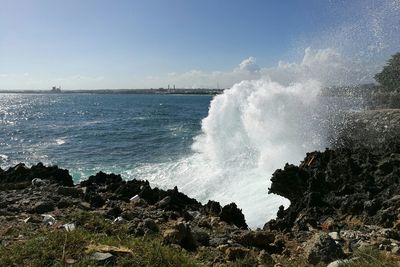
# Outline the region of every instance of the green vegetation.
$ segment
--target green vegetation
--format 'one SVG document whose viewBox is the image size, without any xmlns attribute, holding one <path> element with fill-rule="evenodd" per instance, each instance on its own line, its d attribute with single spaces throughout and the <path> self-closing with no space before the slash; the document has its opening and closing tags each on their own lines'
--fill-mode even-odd
<svg viewBox="0 0 400 267">
<path fill-rule="evenodd" d="M 342 267 L 399 267 L 399 259 L 394 256 L 382 251 L 375 249 L 371 248 L 367 248 L 361 250 L 355 251 L 351 258 L 355 259 L 348 262 L 344 261 L 343 263 L 338 266 Z M 322 262 L 315 266 L 308 264 L 306 259 L 303 257 L 296 257 L 289 259 L 285 258 L 281 259 L 280 264 L 286 267 L 323 267 L 327 265 Z"/>
<path fill-rule="evenodd" d="M 393 55 L 391 59 L 389 60 L 387 64 L 380 73 L 376 74 L 375 77 L 376 81 L 380 83 L 383 87 L 383 89 L 390 91 L 398 89 L 400 89 L 400 52 L 394 55 Z"/>
<path fill-rule="evenodd" d="M 116 266 L 197 266 L 202 265 L 195 260 L 187 253 L 178 248 L 163 245 L 161 239 L 157 236 L 151 236 L 144 238 L 138 238 L 128 235 L 126 226 L 112 224 L 100 216 L 86 212 L 81 212 L 70 216 L 75 218 L 77 229 L 71 232 L 67 232 L 63 229 L 48 228 L 29 233 L 28 229 L 17 228 L 17 230 L 24 233 L 24 237 L 19 240 L 14 241 L 5 247 L 0 247 L 0 266 L 25 266 L 29 267 L 40 266 L 66 266 L 68 261 L 74 261 L 73 266 L 101 266 L 109 264 Z M 109 252 L 117 257 L 112 258 L 109 262 L 97 262 L 89 258 L 96 251 L 103 252 Z M 14 235 L 13 231 L 9 232 Z"/>
<path fill-rule="evenodd" d="M 356 251 L 353 256 L 356 260 L 352 261 L 349 263 L 342 264 L 341 267 L 395 267 L 399 266 L 399 259 L 394 257 L 393 255 L 390 255 L 376 249 L 368 248 L 369 249 L 364 249 Z"/>
<path fill-rule="evenodd" d="M 98 263 L 90 259 L 90 255 L 94 252 L 87 252 L 88 245 L 97 246 L 114 246 L 117 248 L 126 248 L 130 250 L 130 253 L 120 253 L 109 262 L 118 266 L 199 266 L 196 262 L 180 250 L 162 245 L 159 239 L 141 239 L 126 237 L 123 239 L 119 239 L 115 236 L 107 236 L 103 234 L 95 234 L 80 229 L 70 232 L 66 232 L 62 230 L 57 230 L 34 236 L 25 241 L 16 242 L 7 247 L 0 248 L 0 260 L 1 266 L 64 266 L 69 258 L 77 262 L 73 266 L 95 266 L 107 264 L 107 262 Z"/>
</svg>

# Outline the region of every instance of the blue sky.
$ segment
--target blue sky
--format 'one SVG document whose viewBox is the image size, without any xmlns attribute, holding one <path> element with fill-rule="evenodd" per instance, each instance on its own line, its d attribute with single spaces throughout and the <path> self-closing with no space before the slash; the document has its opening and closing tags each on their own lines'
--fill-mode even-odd
<svg viewBox="0 0 400 267">
<path fill-rule="evenodd" d="M 117 88 L 155 88 L 175 83 L 180 87 L 211 86 L 221 80 L 221 86 L 226 87 L 237 81 L 232 73 L 242 61 L 252 57 L 257 60 L 253 62 L 262 68 L 274 67 L 280 60 L 288 62 L 301 61 L 305 47 L 326 48 L 331 44 L 323 39 L 329 40 L 331 33 L 339 31 L 345 25 L 353 25 L 364 13 L 356 14 L 360 4 L 373 10 L 378 9 L 381 1 L 367 0 L 363 1 L 279 0 L 264 1 L 194 0 L 115 0 L 70 0 L 66 1 L 48 0 L 0 0 L 0 89 L 46 89 L 54 85 L 60 85 L 66 89 Z M 386 49 L 385 56 L 398 48 L 391 44 Z M 400 12 L 389 8 L 393 17 Z"/>
</svg>

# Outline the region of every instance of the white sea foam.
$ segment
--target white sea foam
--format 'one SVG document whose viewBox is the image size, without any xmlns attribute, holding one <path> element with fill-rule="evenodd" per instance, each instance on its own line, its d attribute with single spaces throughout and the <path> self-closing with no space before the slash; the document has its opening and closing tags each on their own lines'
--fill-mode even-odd
<svg viewBox="0 0 400 267">
<path fill-rule="evenodd" d="M 223 205 L 235 201 L 245 213 L 248 224 L 253 227 L 261 226 L 266 220 L 274 217 L 280 204 L 288 205 L 288 201 L 278 196 L 267 194 L 267 189 L 270 184 L 269 180 L 273 172 L 278 168 L 283 167 L 286 162 L 297 163 L 302 159 L 307 151 L 323 148 L 325 144 L 324 128 L 316 125 L 321 125 L 321 111 L 319 98 L 320 84 L 314 80 L 284 86 L 267 78 L 255 81 L 244 81 L 234 86 L 220 95 L 215 97 L 211 103 L 208 116 L 202 121 L 202 134 L 196 137 L 193 146 L 193 155 L 182 159 L 178 162 L 155 165 L 147 165 L 137 168 L 134 173 L 127 173 L 128 175 L 149 179 L 152 183 L 166 187 L 177 185 L 184 192 L 204 202 L 210 199 L 220 201 Z"/>
<path fill-rule="evenodd" d="M 63 138 L 59 138 L 55 140 L 55 143 L 58 145 L 62 145 L 66 143 L 65 139 Z"/>
</svg>

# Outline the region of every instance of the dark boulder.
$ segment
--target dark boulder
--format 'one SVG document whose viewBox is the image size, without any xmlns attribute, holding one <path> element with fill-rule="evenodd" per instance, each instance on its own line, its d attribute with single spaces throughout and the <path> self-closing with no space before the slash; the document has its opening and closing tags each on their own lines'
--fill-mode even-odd
<svg viewBox="0 0 400 267">
<path fill-rule="evenodd" d="M 289 199 L 292 203 L 286 210 L 279 208 L 277 219 L 272 220 L 265 225 L 264 229 L 277 230 L 290 230 L 294 225 L 299 230 L 308 230 L 310 226 L 319 229 L 326 218 L 330 217 L 339 222 L 342 214 L 349 214 L 357 217 L 363 223 L 380 225 L 384 227 L 393 227 L 398 215 L 397 211 L 400 206 L 400 200 L 387 201 L 400 194 L 400 150 L 394 146 L 391 152 L 375 151 L 359 148 L 338 148 L 334 150 L 327 149 L 326 151 L 308 153 L 303 162 L 298 166 L 286 164 L 283 170 L 278 170 L 273 174 L 271 179 L 272 183 L 268 193 L 274 193 Z"/>
<path fill-rule="evenodd" d="M 33 207 L 31 212 L 41 214 L 53 211 L 55 208 L 55 206 L 53 202 L 49 201 L 38 201 Z"/>
<path fill-rule="evenodd" d="M 90 205 L 90 206 L 94 208 L 98 208 L 104 206 L 106 202 L 105 201 L 102 196 L 94 191 L 87 191 L 84 196 L 84 200 L 87 201 Z"/>
<path fill-rule="evenodd" d="M 325 234 L 316 233 L 310 241 L 306 244 L 305 251 L 305 257 L 309 263 L 315 265 L 321 262 L 326 264 L 338 259 L 342 259 L 346 257 L 340 245 L 336 244 L 336 243 L 329 235 Z"/>
<path fill-rule="evenodd" d="M 220 214 L 222 209 L 220 203 L 215 201 L 209 200 L 205 207 L 206 212 L 212 215 L 214 215 L 216 216 Z"/>
<path fill-rule="evenodd" d="M 94 184 L 102 186 L 109 186 L 109 190 L 115 190 L 123 181 L 120 175 L 111 174 L 107 174 L 102 172 L 98 172 L 95 176 L 91 176 L 86 180 L 81 182 L 81 187 L 86 187 Z"/>
<path fill-rule="evenodd" d="M 17 165 L 8 169 L 8 170 L 0 172 L 0 190 L 15 189 L 19 189 L 27 187 L 31 185 L 31 181 L 35 178 L 39 178 L 45 180 L 65 186 L 73 186 L 73 181 L 70 175 L 68 170 L 61 169 L 56 166 L 51 166 L 47 167 L 40 163 L 29 168 L 25 164 L 21 163 Z"/>
<path fill-rule="evenodd" d="M 245 229 L 249 228 L 248 227 L 241 209 L 240 210 L 234 202 L 223 207 L 219 215 L 220 219 L 230 224 L 233 224 L 240 228 Z"/>
</svg>

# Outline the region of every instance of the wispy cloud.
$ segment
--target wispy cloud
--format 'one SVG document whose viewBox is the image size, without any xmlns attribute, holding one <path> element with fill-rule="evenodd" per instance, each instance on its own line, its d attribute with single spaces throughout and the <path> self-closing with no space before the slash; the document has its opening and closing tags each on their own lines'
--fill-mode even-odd
<svg viewBox="0 0 400 267">
<path fill-rule="evenodd" d="M 218 71 L 208 72 L 200 70 L 193 70 L 181 73 L 168 73 L 167 75 L 153 76 L 148 76 L 143 82 L 143 86 L 154 85 L 161 86 L 159 85 L 174 84 L 180 87 L 191 88 L 210 87 L 214 88 L 218 86 L 226 88 L 230 87 L 234 84 L 244 80 L 253 80 L 263 78 L 268 78 L 272 80 L 283 84 L 287 84 L 306 81 L 311 79 L 316 80 L 325 85 L 342 85 L 373 82 L 372 76 L 379 69 L 379 65 L 362 66 L 347 60 L 343 58 L 339 52 L 332 48 L 322 49 L 316 49 L 306 48 L 301 62 L 286 62 L 282 61 L 278 62 L 276 66 L 267 68 L 267 67 L 262 68 L 256 62 L 256 58 L 252 57 L 246 58 L 230 71 Z"/>
</svg>

